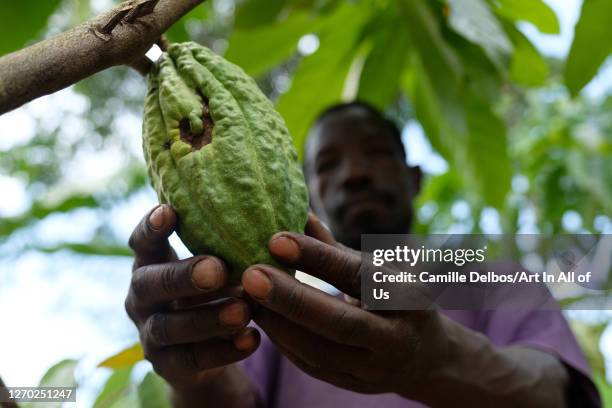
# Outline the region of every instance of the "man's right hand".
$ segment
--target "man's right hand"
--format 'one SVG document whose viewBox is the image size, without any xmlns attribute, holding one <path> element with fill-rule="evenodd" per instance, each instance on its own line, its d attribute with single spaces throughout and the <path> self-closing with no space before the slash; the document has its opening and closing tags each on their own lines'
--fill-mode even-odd
<svg viewBox="0 0 612 408">
<path fill-rule="evenodd" d="M 125 303 L 126 311 L 138 328 L 146 359 L 152 363 L 156 372 L 172 385 L 175 390 L 199 388 L 211 382 L 223 372 L 223 368 L 247 357 L 258 347 L 260 338 L 257 330 L 246 326 L 251 319 L 249 305 L 240 296 L 240 288 L 227 285 L 228 272 L 224 261 L 212 256 L 196 256 L 179 261 L 167 238 L 174 230 L 177 216 L 170 206 L 162 205 L 154 209 L 142 219 L 130 237 L 129 244 L 135 254 L 132 280 Z"/>
</svg>

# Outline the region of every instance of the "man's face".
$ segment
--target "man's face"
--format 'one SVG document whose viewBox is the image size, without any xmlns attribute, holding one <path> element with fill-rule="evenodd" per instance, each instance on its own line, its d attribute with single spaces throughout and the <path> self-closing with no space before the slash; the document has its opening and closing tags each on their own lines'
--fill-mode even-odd
<svg viewBox="0 0 612 408">
<path fill-rule="evenodd" d="M 356 108 L 336 114 L 326 119 L 310 131 L 306 154 L 306 174 L 313 209 L 330 227 L 337 240 L 352 248 L 360 249 L 361 234 L 372 233 L 408 233 L 412 217 L 412 201 L 417 194 L 420 173 L 406 165 L 397 142 L 391 132 L 384 124 L 368 115 L 364 110 Z"/>
</svg>

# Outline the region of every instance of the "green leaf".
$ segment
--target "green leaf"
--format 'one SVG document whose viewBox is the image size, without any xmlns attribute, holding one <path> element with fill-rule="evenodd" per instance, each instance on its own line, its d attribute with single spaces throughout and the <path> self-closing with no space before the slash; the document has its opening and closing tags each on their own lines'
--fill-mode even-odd
<svg viewBox="0 0 612 408">
<path fill-rule="evenodd" d="M 287 0 L 247 0 L 238 7 L 235 14 L 235 28 L 245 29 L 254 28 L 259 26 L 271 24 L 275 22 L 279 14 L 287 3 Z"/>
<path fill-rule="evenodd" d="M 412 56 L 411 63 L 411 69 L 407 70 L 403 78 L 403 85 L 411 99 L 414 108 L 415 116 L 422 126 L 433 148 L 449 161 L 452 161 L 452 156 L 453 148 L 448 141 L 453 139 L 451 135 L 454 133 L 453 128 L 449 123 L 450 116 L 445 114 L 436 94 L 432 81 L 421 61 L 417 54 Z"/>
<path fill-rule="evenodd" d="M 425 183 L 422 192 L 418 195 L 418 200 L 421 205 L 429 201 L 430 202 L 452 203 L 456 199 L 455 192 L 459 186 L 460 188 L 462 181 L 457 172 L 451 169 L 448 171 L 439 175 L 433 176 L 429 176 Z"/>
<path fill-rule="evenodd" d="M 416 117 L 423 127 L 433 147 L 449 162 L 451 166 L 462 178 L 464 185 L 469 186 L 473 192 L 481 196 L 487 204 L 499 208 L 503 207 L 506 195 L 510 188 L 511 173 L 508 152 L 505 127 L 503 123 L 493 112 L 488 101 L 468 91 L 449 100 L 440 99 L 433 86 L 434 77 L 429 74 L 418 56 L 413 57 L 411 66 L 413 71 L 404 78 L 404 85 L 413 103 Z"/>
<path fill-rule="evenodd" d="M 612 406 L 612 387 L 604 375 L 600 374 L 596 374 L 592 377 L 600 394 L 602 402 L 602 407 L 608 407 Z"/>
<path fill-rule="evenodd" d="M 116 354 L 106 359 L 97 365 L 100 367 L 104 367 L 116 369 L 134 365 L 136 363 L 144 359 L 143 349 L 139 342 L 122 350 Z"/>
<path fill-rule="evenodd" d="M 28 1 L 11 1 L 7 0 L 0 3 L 0 56 L 24 47 L 29 42 L 38 38 L 41 32 L 45 27 L 49 17 L 55 10 L 61 1 L 59 0 L 48 0 L 32 2 Z"/>
<path fill-rule="evenodd" d="M 224 57 L 230 61 L 239 65 L 250 75 L 257 77 L 295 54 L 298 41 L 302 36 L 310 32 L 316 31 L 318 22 L 309 12 L 294 13 L 281 22 L 253 29 L 236 29 L 229 38 L 229 47 Z"/>
<path fill-rule="evenodd" d="M 131 375 L 133 366 L 121 368 L 114 370 L 106 382 L 101 392 L 97 397 L 93 406 L 93 408 L 100 408 L 113 406 L 115 402 L 119 401 L 127 393 L 129 393 Z"/>
<path fill-rule="evenodd" d="M 527 38 L 524 34 L 523 34 L 511 24 L 506 24 L 505 28 L 511 39 L 514 45 L 514 52 L 512 56 L 512 60 L 510 70 L 510 76 L 513 81 L 526 86 L 541 86 L 545 84 L 549 74 L 549 66 L 542 56 L 534 46 Z"/>
<path fill-rule="evenodd" d="M 152 372 L 149 372 L 138 387 L 138 392 L 141 408 L 171 408 L 171 403 L 169 399 L 168 385 L 161 377 Z"/>
<path fill-rule="evenodd" d="M 472 169 L 473 180 L 477 180 L 485 202 L 499 209 L 503 208 L 506 197 L 511 187 L 511 169 L 506 132 L 506 128 L 502 120 L 492 111 L 489 103 L 475 95 L 469 94 L 465 103 L 467 115 L 468 131 L 467 160 L 456 162 L 458 166 L 465 166 Z M 466 185 L 471 178 L 465 178 Z"/>
<path fill-rule="evenodd" d="M 165 33 L 169 40 L 173 42 L 185 42 L 191 40 L 191 36 L 187 28 L 188 24 L 195 22 L 199 22 L 204 25 L 206 20 L 208 20 L 211 14 L 211 2 L 206 2 L 198 6 L 193 9 L 170 27 L 170 29 Z"/>
<path fill-rule="evenodd" d="M 45 387 L 53 386 L 64 387 L 76 387 L 76 380 L 74 374 L 78 361 L 73 359 L 66 359 L 54 365 L 45 373 L 38 386 Z"/>
<path fill-rule="evenodd" d="M 609 301 L 609 298 L 612 293 L 608 290 L 604 290 L 596 294 L 591 293 L 593 292 L 584 293 L 574 296 L 564 297 L 557 300 L 562 310 L 582 310 L 584 309 L 582 305 L 587 301 L 590 308 L 595 309 L 593 306 L 601 305 L 601 308 L 605 309 Z"/>
<path fill-rule="evenodd" d="M 568 171 L 578 185 L 594 200 L 598 201 L 600 205 L 610 213 L 612 210 L 612 188 L 610 187 L 612 182 L 612 155 L 585 154 L 577 150 L 572 150 L 567 153 L 566 160 Z"/>
<path fill-rule="evenodd" d="M 405 26 L 409 31 L 412 45 L 418 52 L 427 71 L 435 81 L 436 92 L 440 94 L 455 93 L 460 86 L 464 74 L 460 59 L 456 53 L 445 40 L 442 34 L 440 25 L 427 1 L 421 0 L 401 0 L 399 4 L 400 8 L 400 15 L 405 21 Z"/>
<path fill-rule="evenodd" d="M 607 324 L 589 324 L 585 322 L 573 319 L 569 322 L 571 328 L 587 359 L 594 373 L 601 375 L 605 375 L 605 363 L 604 358 L 599 348 L 599 344 L 603 333 L 606 328 Z"/>
<path fill-rule="evenodd" d="M 53 253 L 65 250 L 71 251 L 78 254 L 84 255 L 107 256 L 116 256 L 133 257 L 133 252 L 125 245 L 119 245 L 121 244 L 114 245 L 104 242 L 95 242 L 83 243 L 62 243 L 58 245 L 41 247 L 39 246 L 34 246 L 33 248 L 42 252 L 49 253 Z"/>
<path fill-rule="evenodd" d="M 449 25 L 458 33 L 470 41 L 482 47 L 490 59 L 499 69 L 503 69 L 509 56 L 512 51 L 512 45 L 507 37 L 495 15 L 491 11 L 486 3 L 482 0 L 449 0 L 450 11 L 449 20 Z"/>
<path fill-rule="evenodd" d="M 30 210 L 26 213 L 20 216 L 4 219 L 0 226 L 0 236 L 7 236 L 20 228 L 27 227 L 32 221 L 42 219 L 53 213 L 66 213 L 75 209 L 82 208 L 96 208 L 101 205 L 96 198 L 91 195 L 77 193 L 74 195 L 70 195 L 55 203 L 50 203 L 43 199 L 34 202 Z"/>
<path fill-rule="evenodd" d="M 66 359 L 52 366 L 44 375 L 39 384 L 42 387 L 77 387 L 77 384 L 74 373 L 78 360 Z M 18 404 L 20 408 L 37 408 L 41 407 L 41 403 L 31 402 Z M 44 408 L 61 408 L 64 404 L 61 402 L 48 402 L 43 404 Z"/>
<path fill-rule="evenodd" d="M 286 121 L 290 132 L 293 136 L 295 145 L 301 157 L 304 140 L 308 129 L 319 113 L 329 106 L 340 101 L 346 77 L 352 62 L 354 52 L 356 48 L 356 40 L 362 27 L 369 15 L 370 10 L 366 7 L 345 3 L 336 10 L 327 22 L 326 27 L 321 29 L 320 38 L 320 46 L 318 50 L 301 61 L 293 77 L 291 88 L 279 98 L 277 108 Z"/>
<path fill-rule="evenodd" d="M 503 73 L 499 71 L 489 57 L 487 56 L 482 48 L 459 35 L 455 35 L 449 38 L 449 44 L 453 46 L 460 58 L 464 71 L 464 87 L 459 91 L 465 91 L 465 89 L 478 93 L 492 102 L 498 101 L 500 97 L 502 84 L 506 82 Z M 440 94 L 444 97 L 444 92 Z"/>
<path fill-rule="evenodd" d="M 131 387 L 127 388 L 123 394 L 115 400 L 113 400 L 111 405 L 106 406 L 103 408 L 133 408 L 139 406 L 139 400 L 137 392 L 138 391 Z"/>
<path fill-rule="evenodd" d="M 498 14 L 503 16 L 513 21 L 526 21 L 535 25 L 542 33 L 553 34 L 560 34 L 560 29 L 557 17 L 552 9 L 542 0 L 498 0 L 492 3 L 497 6 L 496 10 Z"/>
<path fill-rule="evenodd" d="M 382 26 L 373 39 L 374 43 L 364 63 L 360 78 L 358 94 L 357 98 L 370 103 L 384 111 L 398 94 L 400 77 L 403 70 L 405 61 L 408 55 L 409 42 L 407 33 L 398 21 L 390 21 L 391 24 Z"/>
<path fill-rule="evenodd" d="M 599 68 L 608 56 L 612 50 L 610 40 L 612 36 L 612 2 L 608 0 L 584 0 L 580 18 L 575 27 L 574 39 L 566 63 L 564 77 L 566 85 L 574 97 L 597 73 Z"/>
</svg>

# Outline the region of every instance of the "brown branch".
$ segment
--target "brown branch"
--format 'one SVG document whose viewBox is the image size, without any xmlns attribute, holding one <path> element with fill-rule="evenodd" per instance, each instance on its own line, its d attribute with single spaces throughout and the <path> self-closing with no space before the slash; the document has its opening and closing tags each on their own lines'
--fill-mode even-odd
<svg viewBox="0 0 612 408">
<path fill-rule="evenodd" d="M 107 68 L 119 65 L 134 65 L 146 71 L 146 66 L 142 64 L 141 58 L 171 25 L 204 0 L 132 0 L 123 3 L 108 12 L 57 36 L 40 42 L 22 50 L 0 57 L 0 114 L 7 112 L 41 96 L 53 93 Z"/>
<path fill-rule="evenodd" d="M 18 408 L 18 405 L 14 402 L 10 402 L 9 399 L 9 394 L 4 383 L 0 377 L 0 407 L 3 408 Z M 6 402 L 1 402 L 4 401 Z"/>
<path fill-rule="evenodd" d="M 145 76 L 149 73 L 153 66 L 153 62 L 147 57 L 143 55 L 139 58 L 133 61 L 129 64 L 130 67 L 134 69 L 143 76 Z"/>
</svg>

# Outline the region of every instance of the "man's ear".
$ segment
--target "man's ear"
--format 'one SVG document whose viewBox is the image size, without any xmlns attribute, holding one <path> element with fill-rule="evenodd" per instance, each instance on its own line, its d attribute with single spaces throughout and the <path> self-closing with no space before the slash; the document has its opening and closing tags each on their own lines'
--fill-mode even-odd
<svg viewBox="0 0 612 408">
<path fill-rule="evenodd" d="M 423 174 L 421 168 L 418 166 L 410 166 L 406 164 L 408 179 L 409 185 L 411 188 L 411 192 L 414 198 L 420 193 L 422 184 Z"/>
</svg>

